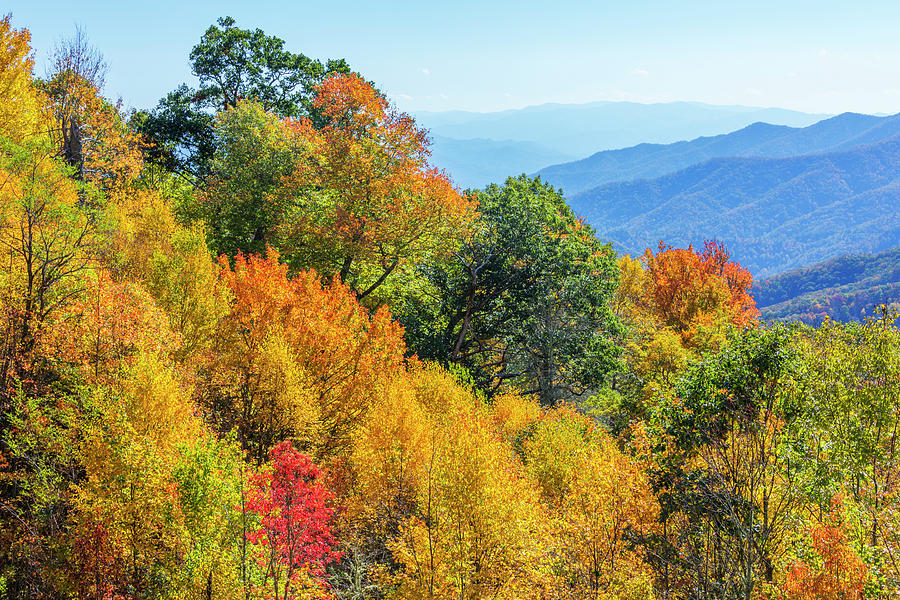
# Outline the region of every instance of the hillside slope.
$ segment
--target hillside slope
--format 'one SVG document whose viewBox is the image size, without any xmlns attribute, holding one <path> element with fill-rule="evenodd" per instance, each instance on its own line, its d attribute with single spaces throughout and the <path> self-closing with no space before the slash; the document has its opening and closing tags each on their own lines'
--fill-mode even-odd
<svg viewBox="0 0 900 600">
<path fill-rule="evenodd" d="M 840 152 L 781 159 L 759 158 L 719 158 L 655 179 L 605 185 L 570 197 L 571 207 L 597 229 L 602 238 L 615 242 L 620 249 L 637 254 L 661 240 L 676 246 L 698 245 L 708 238 L 724 242 L 735 257 L 759 278 L 825 260 L 847 252 L 875 252 L 900 245 L 900 136 L 878 144 Z"/>
<path fill-rule="evenodd" d="M 821 263 L 783 273 L 757 282 L 753 285 L 752 292 L 765 320 L 799 320 L 817 325 L 826 317 L 840 321 L 859 320 L 874 313 L 874 308 L 880 304 L 900 304 L 900 248 L 894 248 L 875 254 L 863 254 L 843 255 Z"/>
</svg>

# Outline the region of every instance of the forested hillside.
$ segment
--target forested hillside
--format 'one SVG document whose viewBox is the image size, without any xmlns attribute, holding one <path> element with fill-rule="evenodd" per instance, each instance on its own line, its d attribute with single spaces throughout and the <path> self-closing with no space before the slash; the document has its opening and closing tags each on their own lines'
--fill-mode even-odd
<svg viewBox="0 0 900 600">
<path fill-rule="evenodd" d="M 620 256 L 571 210 L 558 189 L 524 174 L 467 194 L 430 164 L 428 133 L 344 59 L 319 60 L 295 52 L 282 40 L 224 17 L 208 28 L 186 58 L 196 79 L 163 96 L 155 108 L 128 113 L 104 96 L 105 60 L 80 32 L 58 44 L 45 73 L 36 72 L 29 31 L 7 15 L 0 25 L 0 599 L 483 600 L 797 600 L 895 598 L 900 592 L 900 462 L 900 335 L 891 312 L 862 323 L 764 326 L 752 294 L 753 276 L 721 243 L 644 248 L 637 258 Z M 891 147 L 881 146 L 886 171 Z"/>
<path fill-rule="evenodd" d="M 781 159 L 747 158 L 718 158 L 657 179 L 610 184 L 570 197 L 572 209 L 597 229 L 601 237 L 614 241 L 619 248 L 638 254 L 661 239 L 677 245 L 700 244 L 707 238 L 723 241 L 756 276 L 768 276 L 850 252 L 876 252 L 900 245 L 900 188 L 896 185 L 900 174 L 900 139 L 894 138 L 880 143 L 840 152 Z"/>
<path fill-rule="evenodd" d="M 786 272 L 754 283 L 752 293 L 761 311 L 763 320 L 799 320 L 813 324 L 820 324 L 826 317 L 842 321 L 861 320 L 874 314 L 879 304 L 897 307 L 900 302 L 900 249 L 896 248 L 873 255 L 869 254 L 843 255 L 821 263 Z"/>
<path fill-rule="evenodd" d="M 731 157 L 754 157 L 785 158 L 809 154 L 818 154 L 874 144 L 900 135 L 900 115 L 885 117 L 849 113 L 845 113 L 802 128 L 790 127 L 758 122 L 732 133 L 667 144 L 643 144 L 623 149 L 603 151 L 582 160 L 546 167 L 536 173 L 546 181 L 564 190 L 569 197 L 606 183 L 658 178 L 714 158 Z"/>
</svg>

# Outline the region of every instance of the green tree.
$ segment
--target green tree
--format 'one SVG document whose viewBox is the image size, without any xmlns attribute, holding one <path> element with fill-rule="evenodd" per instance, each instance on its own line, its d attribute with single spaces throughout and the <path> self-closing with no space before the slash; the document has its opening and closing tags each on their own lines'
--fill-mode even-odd
<svg viewBox="0 0 900 600">
<path fill-rule="evenodd" d="M 667 591 L 676 582 L 690 590 L 688 598 L 749 600 L 757 595 L 763 582 L 773 583 L 776 565 L 799 498 L 795 478 L 800 466 L 786 450 L 794 414 L 791 410 L 795 378 L 798 366 L 789 330 L 783 327 L 766 330 L 747 330 L 732 335 L 720 352 L 707 355 L 678 381 L 673 392 L 659 401 L 653 417 L 658 429 L 660 467 L 654 478 L 661 502 L 663 522 L 670 547 L 654 547 L 651 554 L 657 558 Z"/>
<path fill-rule="evenodd" d="M 331 74 L 350 73 L 350 67 L 344 59 L 321 61 L 288 51 L 282 38 L 267 35 L 260 29 L 240 29 L 232 17 L 223 17 L 207 29 L 189 56 L 192 72 L 200 81 L 197 89 L 182 85 L 162 99 L 154 110 L 139 114 L 132 123 L 153 144 L 146 157 L 151 161 L 193 178 L 205 179 L 214 150 L 213 117 L 215 113 L 235 107 L 242 100 L 253 100 L 260 103 L 265 110 L 283 117 L 312 116 L 315 87 Z"/>
<path fill-rule="evenodd" d="M 422 269 L 433 290 L 406 302 L 399 315 L 407 330 L 411 348 L 424 358 L 463 365 L 472 371 L 480 387 L 492 394 L 513 383 L 548 405 L 602 387 L 608 374 L 617 368 L 619 351 L 613 340 L 621 328 L 608 305 L 618 281 L 618 271 L 612 246 L 599 243 L 591 229 L 573 215 L 560 192 L 539 180 L 523 176 L 508 179 L 504 186 L 492 185 L 477 194 L 480 216 L 475 232 L 449 262 L 427 264 Z"/>
<path fill-rule="evenodd" d="M 211 175 L 207 190 L 200 195 L 200 211 L 209 227 L 207 234 L 209 243 L 214 253 L 233 257 L 239 252 L 264 254 L 266 245 L 274 242 L 273 235 L 276 228 L 285 217 L 290 204 L 275 194 L 284 178 L 292 175 L 301 150 L 297 137 L 278 117 L 268 112 L 258 102 L 246 101 L 217 115 L 214 131 L 216 151 L 210 166 Z"/>
</svg>

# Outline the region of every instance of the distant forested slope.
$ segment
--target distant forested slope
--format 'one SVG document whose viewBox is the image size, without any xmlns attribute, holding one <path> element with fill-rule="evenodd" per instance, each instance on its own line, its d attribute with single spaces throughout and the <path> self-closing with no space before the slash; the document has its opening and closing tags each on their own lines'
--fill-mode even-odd
<svg viewBox="0 0 900 600">
<path fill-rule="evenodd" d="M 734 256 L 759 278 L 822 261 L 847 252 L 876 252 L 900 245 L 900 137 L 879 143 L 840 152 L 781 159 L 757 158 L 718 158 L 657 179 L 609 184 L 568 198 L 572 208 L 598 230 L 601 238 L 615 242 L 620 250 L 637 255 L 662 240 L 675 246 L 697 245 L 710 238 L 724 242 Z"/>
<path fill-rule="evenodd" d="M 874 313 L 875 307 L 881 304 L 897 304 L 900 300 L 900 247 L 874 254 L 853 254 L 843 255 L 818 264 L 790 271 L 758 281 L 753 285 L 752 292 L 764 320 L 800 320 L 817 325 L 826 317 L 842 321 L 859 320 Z"/>
<path fill-rule="evenodd" d="M 757 157 L 782 158 L 818 153 L 831 152 L 880 142 L 900 134 L 900 114 L 882 117 L 852 113 L 845 113 L 802 128 L 757 122 L 732 133 L 667 144 L 642 144 L 624 149 L 603 151 L 581 160 L 547 167 L 537 172 L 543 179 L 562 189 L 570 196 L 607 183 L 660 177 L 716 157 L 753 156 Z"/>
</svg>

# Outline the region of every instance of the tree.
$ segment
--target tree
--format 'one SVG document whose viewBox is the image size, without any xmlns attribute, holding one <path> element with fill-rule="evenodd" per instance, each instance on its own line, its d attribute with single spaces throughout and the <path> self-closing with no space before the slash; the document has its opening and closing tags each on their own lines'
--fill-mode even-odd
<svg viewBox="0 0 900 600">
<path fill-rule="evenodd" d="M 419 373 L 414 382 L 416 394 L 427 417 L 424 441 L 418 448 L 409 448 L 411 456 L 417 456 L 410 473 L 415 477 L 415 493 L 395 537 L 388 542 L 392 560 L 399 566 L 388 578 L 394 587 L 392 597 L 433 599 L 454 597 L 469 600 L 480 598 L 539 598 L 545 581 L 543 557 L 546 529 L 536 487 L 528 480 L 511 450 L 495 433 L 491 416 L 476 397 L 441 369 L 430 367 Z M 377 461 L 364 466 L 377 470 L 385 464 Z M 416 438 L 404 438 L 399 443 L 413 442 Z"/>
<path fill-rule="evenodd" d="M 460 364 L 471 370 L 480 387 L 492 395 L 510 385 L 520 386 L 546 404 L 580 396 L 604 385 L 608 375 L 617 368 L 618 350 L 614 342 L 620 325 L 608 306 L 618 279 L 613 248 L 598 241 L 588 226 L 576 219 L 559 192 L 543 182 L 523 176 L 509 179 L 503 187 L 493 185 L 477 194 L 480 215 L 474 232 L 455 253 L 453 261 L 428 263 L 423 269 L 433 292 L 410 300 L 399 310 L 401 321 L 406 325 L 412 349 L 424 358 Z"/>
<path fill-rule="evenodd" d="M 315 86 L 332 74 L 351 72 L 344 59 L 323 62 L 285 50 L 284 41 L 259 30 L 239 29 L 231 17 L 223 17 L 206 31 L 189 55 L 192 71 L 199 81 L 199 89 L 181 86 L 161 100 L 155 109 L 138 117 L 134 124 L 150 143 L 147 159 L 202 183 L 208 174 L 209 162 L 216 148 L 213 133 L 213 114 L 236 107 L 241 100 L 256 101 L 267 111 L 282 117 L 310 116 L 313 110 L 312 101 Z"/>
<path fill-rule="evenodd" d="M 826 522 L 817 524 L 811 531 L 814 553 L 818 558 L 818 564 L 801 560 L 794 562 L 783 586 L 785 600 L 858 600 L 864 597 L 863 591 L 868 579 L 868 568 L 849 545 L 843 522 L 841 497 L 836 496 L 832 502 L 832 509 Z"/>
<path fill-rule="evenodd" d="M 679 373 L 704 352 L 717 350 L 722 344 L 730 327 L 742 328 L 755 326 L 759 313 L 749 292 L 752 281 L 752 275 L 731 259 L 724 247 L 709 240 L 702 251 L 672 248 L 661 242 L 655 254 L 648 248 L 639 261 L 624 255 L 619 261 L 620 283 L 613 301 L 616 312 L 628 326 L 628 335 L 623 339 L 628 372 L 616 380 L 616 389 L 625 394 L 631 417 L 643 417 L 656 395 L 671 386 Z"/>
<path fill-rule="evenodd" d="M 194 75 L 198 77 L 200 86 L 195 99 L 217 110 L 224 110 L 236 106 L 241 99 L 254 99 L 263 105 L 264 109 L 286 117 L 297 117 L 311 112 L 314 86 L 333 73 L 350 73 L 349 65 L 342 59 L 330 60 L 325 63 L 285 50 L 283 40 L 266 34 L 259 29 L 243 30 L 235 27 L 235 19 L 225 17 L 206 30 L 199 43 L 192 50 L 189 57 Z"/>
<path fill-rule="evenodd" d="M 46 133 L 49 127 L 44 99 L 35 87 L 33 79 L 33 59 L 30 46 L 30 32 L 26 29 L 12 29 L 11 15 L 7 15 L 0 20 L 0 97 L 4 98 L 0 111 L 0 135 L 21 145 L 28 138 Z"/>
<path fill-rule="evenodd" d="M 58 310 L 53 319 L 46 324 L 46 331 L 40 343 L 40 349 L 45 361 L 72 382 L 111 383 L 119 380 L 123 369 L 130 367 L 144 352 L 165 353 L 178 348 L 178 337 L 170 330 L 167 316 L 138 284 L 113 282 L 108 273 L 98 270 L 83 277 L 77 288 L 79 292 L 63 310 Z"/>
<path fill-rule="evenodd" d="M 137 175 L 142 165 L 140 138 L 128 129 L 120 112 L 120 105 L 113 105 L 101 96 L 107 66 L 101 54 L 89 44 L 83 31 L 77 28 L 74 37 L 59 44 L 54 53 L 53 69 L 41 86 L 50 101 L 50 106 L 55 122 L 52 132 L 59 149 L 59 156 L 74 169 L 74 175 L 79 180 L 96 184 L 103 191 L 109 193 L 118 192 Z"/>
<path fill-rule="evenodd" d="M 652 598 L 652 573 L 637 542 L 658 529 L 659 506 L 650 485 L 644 461 L 621 451 L 613 440 L 588 417 L 580 414 L 568 405 L 562 404 L 552 409 L 544 410 L 537 421 L 523 433 L 519 446 L 525 467 L 533 480 L 539 484 L 552 536 L 549 542 L 548 559 L 550 570 L 555 576 L 552 585 L 556 597 L 576 599 L 585 598 Z"/>
<path fill-rule="evenodd" d="M 260 528 L 248 534 L 248 541 L 254 545 L 262 575 L 260 586 L 266 597 L 284 600 L 320 598 L 327 585 L 324 579 L 325 567 L 339 558 L 341 554 L 334 549 L 337 543 L 330 529 L 335 510 L 332 506 L 333 496 L 321 483 L 323 475 L 316 465 L 306 456 L 296 451 L 288 440 L 273 447 L 270 453 L 272 464 L 272 471 L 264 471 L 252 478 L 252 486 L 244 510 L 254 514 L 260 519 Z M 265 593 L 270 585 L 272 590 L 272 597 Z"/>
<path fill-rule="evenodd" d="M 12 379 L 24 375 L 40 335 L 51 316 L 68 305 L 79 292 L 80 275 L 89 267 L 90 251 L 95 229 L 91 214 L 79 201 L 79 187 L 68 176 L 68 172 L 53 156 L 46 140 L 36 139 L 23 146 L 7 144 L 0 151 L 0 244 L 4 257 L 5 274 L 0 299 L 4 315 L 0 394 L 5 394 Z"/>
<path fill-rule="evenodd" d="M 337 455 L 347 447 L 352 435 L 373 401 L 374 393 L 400 372 L 404 348 L 401 330 L 385 307 L 372 314 L 360 306 L 351 290 L 336 280 L 324 286 L 315 271 L 302 272 L 291 278 L 273 249 L 264 257 L 237 255 L 233 271 L 224 259 L 221 265 L 221 282 L 232 294 L 230 310 L 220 321 L 217 336 L 198 392 L 214 423 L 224 432 L 236 427 L 246 450 L 261 463 L 270 448 L 285 438 L 293 437 L 295 442 L 319 457 Z"/>
<path fill-rule="evenodd" d="M 655 254 L 648 249 L 642 259 L 646 266 L 648 279 L 643 298 L 638 301 L 664 326 L 670 328 L 681 336 L 683 344 L 688 347 L 709 346 L 707 340 L 723 322 L 739 327 L 745 327 L 754 323 L 759 314 L 749 290 L 752 283 L 752 276 L 737 263 L 729 261 L 729 256 L 724 247 L 712 241 L 707 241 L 702 252 L 696 252 L 690 246 L 686 249 L 675 249 L 660 243 L 659 251 Z"/>
<path fill-rule="evenodd" d="M 279 190 L 294 172 L 306 146 L 286 121 L 267 111 L 258 102 L 240 101 L 236 106 L 222 112 L 217 116 L 214 131 L 216 151 L 211 164 L 207 188 L 200 195 L 201 213 L 208 225 L 208 242 L 216 255 L 223 254 L 233 258 L 238 252 L 264 254 L 267 244 L 277 246 L 276 232 L 283 224 L 294 207 Z"/>
<path fill-rule="evenodd" d="M 392 275 L 424 259 L 448 254 L 465 231 L 473 215 L 473 206 L 469 199 L 456 192 L 447 178 L 436 170 L 427 168 L 428 144 L 425 132 L 416 126 L 412 118 L 395 110 L 369 85 L 356 75 L 331 77 L 318 87 L 315 105 L 328 123 L 318 131 L 309 119 L 297 123 L 298 137 L 311 147 L 295 173 L 293 193 L 300 210 L 294 212 L 282 228 L 287 259 L 297 265 L 309 264 L 325 274 L 336 274 L 363 299 L 373 293 Z"/>
<path fill-rule="evenodd" d="M 883 309 L 881 314 L 869 318 L 863 323 L 836 323 L 828 320 L 817 329 L 802 329 L 796 337 L 795 342 L 804 366 L 795 408 L 797 415 L 797 437 L 804 442 L 798 446 L 800 463 L 805 465 L 815 501 L 824 505 L 834 493 L 844 494 L 849 505 L 856 508 L 859 529 L 864 545 L 883 558 L 881 578 L 892 586 L 900 586 L 900 570 L 896 562 L 900 552 L 900 500 L 894 492 L 900 480 L 900 457 L 897 452 L 900 438 L 900 334 L 896 326 L 896 314 Z"/>
<path fill-rule="evenodd" d="M 225 291 L 218 284 L 218 267 L 210 254 L 204 229 L 199 225 L 184 226 L 176 222 L 173 207 L 174 202 L 167 190 L 152 190 L 142 189 L 120 199 L 107 213 L 105 237 L 108 243 L 101 254 L 103 262 L 114 280 L 137 283 L 150 294 L 158 307 L 165 311 L 172 329 L 178 334 L 180 343 L 175 353 L 178 359 L 196 363 L 211 343 L 219 320 L 227 309 Z"/>
<path fill-rule="evenodd" d="M 793 512 L 799 501 L 797 475 L 803 467 L 788 452 L 795 413 L 792 409 L 794 380 L 798 367 L 788 332 L 783 328 L 734 332 L 718 353 L 711 353 L 684 374 L 673 389 L 654 409 L 653 419 L 658 428 L 660 466 L 653 477 L 662 507 L 662 520 L 669 537 L 652 552 L 670 590 L 683 586 L 694 591 L 690 597 L 751 600 L 762 582 L 773 584 L 776 564 Z M 665 543 L 674 543 L 675 549 L 665 549 Z"/>
</svg>

